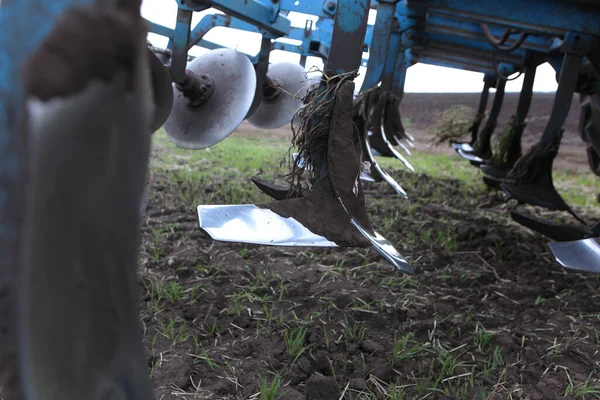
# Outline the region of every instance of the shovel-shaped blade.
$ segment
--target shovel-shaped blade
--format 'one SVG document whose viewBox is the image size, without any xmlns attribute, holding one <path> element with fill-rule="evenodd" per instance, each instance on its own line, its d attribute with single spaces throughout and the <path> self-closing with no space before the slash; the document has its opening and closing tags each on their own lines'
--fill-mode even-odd
<svg viewBox="0 0 600 400">
<path fill-rule="evenodd" d="M 550 242 L 549 246 L 555 258 L 562 266 L 566 268 L 589 272 L 600 273 L 600 238 L 590 238 L 568 242 Z"/>
<path fill-rule="evenodd" d="M 263 245 L 286 246 L 338 247 L 336 243 L 312 232 L 294 218 L 285 218 L 268 209 L 258 207 L 252 204 L 242 205 L 206 205 L 197 207 L 200 228 L 209 234 L 214 240 L 230 242 L 238 242 Z"/>
<path fill-rule="evenodd" d="M 485 160 L 475 155 L 470 152 L 465 151 L 462 149 L 457 149 L 458 154 L 463 158 L 469 161 L 481 164 L 485 162 Z"/>
</svg>

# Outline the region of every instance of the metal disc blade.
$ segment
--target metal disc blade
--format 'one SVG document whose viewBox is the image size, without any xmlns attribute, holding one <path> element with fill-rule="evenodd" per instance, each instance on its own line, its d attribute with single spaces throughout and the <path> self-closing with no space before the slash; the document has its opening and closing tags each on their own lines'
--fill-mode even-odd
<svg viewBox="0 0 600 400">
<path fill-rule="evenodd" d="M 151 78 L 152 82 L 154 103 L 154 115 L 152 120 L 151 131 L 153 133 L 160 129 L 168 118 L 173 106 L 174 99 L 171 78 L 167 69 L 155 53 L 148 49 L 150 61 Z"/>
<path fill-rule="evenodd" d="M 586 239 L 568 242 L 551 242 L 548 244 L 556 259 L 562 266 L 566 268 L 590 272 L 600 273 L 600 238 L 590 238 Z"/>
<path fill-rule="evenodd" d="M 256 75 L 252 63 L 247 56 L 240 52 L 230 49 L 217 49 L 196 58 L 188 64 L 187 68 L 195 74 L 203 74 L 209 76 L 214 81 L 215 89 L 211 97 L 201 106 L 191 108 L 183 94 L 173 84 L 174 104 L 170 115 L 165 124 L 165 130 L 172 141 L 180 147 L 188 149 L 200 149 L 212 146 L 229 136 L 240 124 L 244 119 L 252 104 L 256 87 Z"/>
<path fill-rule="evenodd" d="M 258 207 L 252 204 L 244 205 L 212 205 L 198 206 L 199 227 L 207 232 L 214 240 L 232 242 L 266 245 L 283 246 L 333 247 L 338 247 L 336 243 L 332 242 L 321 236 L 315 234 L 293 218 L 285 218 L 268 209 Z"/>
<path fill-rule="evenodd" d="M 313 85 L 319 83 L 320 77 L 308 77 L 304 67 L 297 64 L 287 63 L 277 63 L 269 65 L 267 74 L 280 88 L 279 94 L 273 100 L 263 99 L 258 109 L 246 120 L 251 124 L 256 127 L 264 129 L 275 129 L 291 122 L 295 115 L 302 105 L 302 100 L 308 89 Z"/>
</svg>

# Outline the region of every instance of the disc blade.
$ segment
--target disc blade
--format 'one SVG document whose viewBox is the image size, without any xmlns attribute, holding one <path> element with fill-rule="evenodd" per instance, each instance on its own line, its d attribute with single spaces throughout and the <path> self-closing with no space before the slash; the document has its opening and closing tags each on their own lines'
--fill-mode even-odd
<svg viewBox="0 0 600 400">
<path fill-rule="evenodd" d="M 297 112 L 302 106 L 302 100 L 311 86 L 318 83 L 322 77 L 309 77 L 301 65 L 289 63 L 277 63 L 269 65 L 267 76 L 280 88 L 277 96 L 271 100 L 264 98 L 258 109 L 246 120 L 251 124 L 256 127 L 264 129 L 275 129 L 291 122 Z"/>
<path fill-rule="evenodd" d="M 256 87 L 256 75 L 252 63 L 247 56 L 240 52 L 230 49 L 217 49 L 196 58 L 188 64 L 187 69 L 198 75 L 206 75 L 213 80 L 215 87 L 213 94 L 205 103 L 197 107 L 188 107 L 188 101 L 173 83 L 174 102 L 171 112 L 164 126 L 169 138 L 180 147 L 187 149 L 200 149 L 212 146 L 226 138 L 241 124 L 252 104 Z"/>
</svg>

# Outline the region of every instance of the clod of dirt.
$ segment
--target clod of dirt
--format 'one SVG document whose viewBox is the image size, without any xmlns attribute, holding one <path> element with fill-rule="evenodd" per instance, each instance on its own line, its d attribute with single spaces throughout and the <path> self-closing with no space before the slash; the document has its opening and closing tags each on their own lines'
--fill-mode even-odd
<svg viewBox="0 0 600 400">
<path fill-rule="evenodd" d="M 332 375 L 331 365 L 330 360 L 326 352 L 322 351 L 318 351 L 315 356 L 315 363 L 316 371 L 327 376 Z"/>
<path fill-rule="evenodd" d="M 366 383 L 365 379 L 361 378 L 354 378 L 349 381 L 349 388 L 353 390 L 359 391 L 363 391 L 366 387 Z"/>
<path fill-rule="evenodd" d="M 375 341 L 368 340 L 364 340 L 360 345 L 360 347 L 363 351 L 371 354 L 379 352 L 382 350 L 381 346 L 374 342 Z"/>
<path fill-rule="evenodd" d="M 391 383 L 394 377 L 395 373 L 391 365 L 386 362 L 384 362 L 377 365 L 371 372 L 375 377 L 387 383 Z"/>
<path fill-rule="evenodd" d="M 497 245 L 502 242 L 502 237 L 494 233 L 488 233 L 483 240 L 482 245 L 487 246 L 493 246 Z"/>
<path fill-rule="evenodd" d="M 305 357 L 301 357 L 298 361 L 298 365 L 300 369 L 300 370 L 309 375 L 312 374 L 312 367 L 311 363 L 309 359 Z"/>
<path fill-rule="evenodd" d="M 296 390 L 290 387 L 285 387 L 287 388 L 282 389 L 282 394 L 280 398 L 279 396 L 279 400 L 305 400 L 305 396 L 303 394 Z"/>
<path fill-rule="evenodd" d="M 341 392 L 337 385 L 336 380 L 332 377 L 313 375 L 307 380 L 306 385 L 305 392 L 307 400 L 326 400 L 339 399 Z"/>
</svg>

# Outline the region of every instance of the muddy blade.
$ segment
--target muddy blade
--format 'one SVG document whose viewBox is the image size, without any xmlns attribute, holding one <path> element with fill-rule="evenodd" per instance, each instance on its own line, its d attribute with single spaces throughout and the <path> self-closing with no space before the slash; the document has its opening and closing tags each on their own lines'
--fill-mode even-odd
<svg viewBox="0 0 600 400">
<path fill-rule="evenodd" d="M 592 233 L 590 230 L 574 225 L 552 223 L 517 211 L 511 211 L 511 217 L 514 221 L 555 241 L 560 242 L 566 242 L 582 240 Z"/>
<path fill-rule="evenodd" d="M 550 242 L 549 246 L 556 260 L 565 268 L 589 272 L 600 273 L 600 238 L 589 238 L 580 240 L 568 242 Z"/>
<path fill-rule="evenodd" d="M 210 235 L 215 240 L 219 241 L 280 246 L 338 247 L 336 243 L 312 232 L 294 218 L 285 218 L 268 209 L 261 208 L 249 203 L 249 205 L 206 205 L 197 207 L 200 228 Z"/>
<path fill-rule="evenodd" d="M 293 197 L 290 192 L 290 189 L 286 187 L 267 182 L 259 178 L 255 177 L 250 179 L 262 192 L 276 200 L 282 200 Z"/>
</svg>

